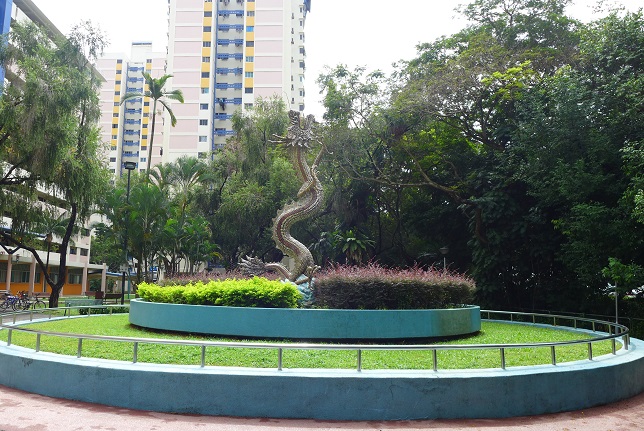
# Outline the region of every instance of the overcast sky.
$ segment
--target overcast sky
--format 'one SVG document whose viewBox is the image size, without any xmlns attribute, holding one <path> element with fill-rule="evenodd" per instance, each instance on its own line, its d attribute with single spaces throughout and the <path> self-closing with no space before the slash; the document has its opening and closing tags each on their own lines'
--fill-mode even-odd
<svg viewBox="0 0 644 431">
<path fill-rule="evenodd" d="M 391 64 L 401 59 L 409 60 L 415 56 L 415 46 L 420 42 L 430 42 L 443 35 L 453 34 L 464 26 L 464 22 L 457 17 L 454 8 L 468 0 L 312 0 L 312 6 L 305 25 L 307 59 L 306 80 L 306 112 L 321 117 L 323 110 L 320 104 L 320 96 L 315 81 L 326 65 L 346 64 L 352 67 L 358 65 L 366 66 L 370 70 L 380 69 L 387 72 L 391 72 Z M 32 0 L 63 33 L 67 34 L 72 26 L 80 21 L 89 19 L 107 33 L 111 44 L 106 51 L 129 54 L 131 41 L 151 41 L 155 51 L 165 51 L 167 26 L 167 0 L 112 0 L 108 1 L 72 0 Z M 575 4 L 570 13 L 577 18 L 587 21 L 593 18 L 591 6 L 595 4 L 596 0 L 575 0 Z M 605 3 L 619 3 L 632 10 L 644 7 L 644 0 L 609 0 Z"/>
</svg>

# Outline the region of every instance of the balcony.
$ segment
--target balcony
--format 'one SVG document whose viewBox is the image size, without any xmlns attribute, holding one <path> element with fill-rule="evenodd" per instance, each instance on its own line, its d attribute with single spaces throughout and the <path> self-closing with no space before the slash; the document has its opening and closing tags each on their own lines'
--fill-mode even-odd
<svg viewBox="0 0 644 431">
<path fill-rule="evenodd" d="M 219 75 L 225 74 L 229 74 L 234 73 L 235 75 L 239 75 L 243 72 L 243 68 L 216 68 L 216 74 L 221 74 Z"/>
</svg>

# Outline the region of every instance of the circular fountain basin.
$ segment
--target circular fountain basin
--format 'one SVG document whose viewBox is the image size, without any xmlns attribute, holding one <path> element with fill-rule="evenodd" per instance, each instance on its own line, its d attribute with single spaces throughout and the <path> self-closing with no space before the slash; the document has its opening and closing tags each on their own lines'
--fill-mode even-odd
<svg viewBox="0 0 644 431">
<path fill-rule="evenodd" d="M 129 319 L 132 324 L 143 327 L 161 330 L 243 337 L 299 339 L 400 339 L 456 336 L 478 332 L 481 328 L 480 307 L 474 306 L 446 309 L 396 310 L 359 310 L 271 308 L 204 306 L 179 304 L 154 303 L 139 299 L 131 301 Z"/>
</svg>

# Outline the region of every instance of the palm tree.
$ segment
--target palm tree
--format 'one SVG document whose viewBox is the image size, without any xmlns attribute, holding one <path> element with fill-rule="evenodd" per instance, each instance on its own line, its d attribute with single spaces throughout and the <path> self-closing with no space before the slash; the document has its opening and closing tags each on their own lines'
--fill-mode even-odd
<svg viewBox="0 0 644 431">
<path fill-rule="evenodd" d="M 163 88 L 167 80 L 174 75 L 165 74 L 159 78 L 153 78 L 150 74 L 143 72 L 144 80 L 148 88 L 143 94 L 139 93 L 126 93 L 122 98 L 120 103 L 122 104 L 128 100 L 144 96 L 153 100 L 152 112 L 153 114 L 151 132 L 149 144 L 146 175 L 149 179 L 151 163 L 152 151 L 155 128 L 156 112 L 157 102 L 161 103 L 170 115 L 172 128 L 176 125 L 177 120 L 173 112 L 165 99 L 170 99 L 179 101 L 180 103 L 184 103 L 183 95 L 181 90 L 177 90 L 167 91 Z"/>
</svg>

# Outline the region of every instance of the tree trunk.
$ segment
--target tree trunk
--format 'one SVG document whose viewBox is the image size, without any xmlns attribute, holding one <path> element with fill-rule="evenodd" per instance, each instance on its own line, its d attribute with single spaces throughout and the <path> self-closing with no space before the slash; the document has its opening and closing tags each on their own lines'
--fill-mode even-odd
<svg viewBox="0 0 644 431">
<path fill-rule="evenodd" d="M 51 287 L 52 291 L 49 300 L 49 307 L 52 308 L 58 307 L 58 301 L 64 284 L 65 284 L 67 273 L 66 260 L 67 262 L 67 248 L 71 237 L 73 233 L 73 229 L 76 222 L 77 214 L 77 204 L 73 203 L 71 205 L 70 216 L 66 230 L 61 242 L 60 249 L 60 262 L 58 270 L 58 281 Z"/>
</svg>

